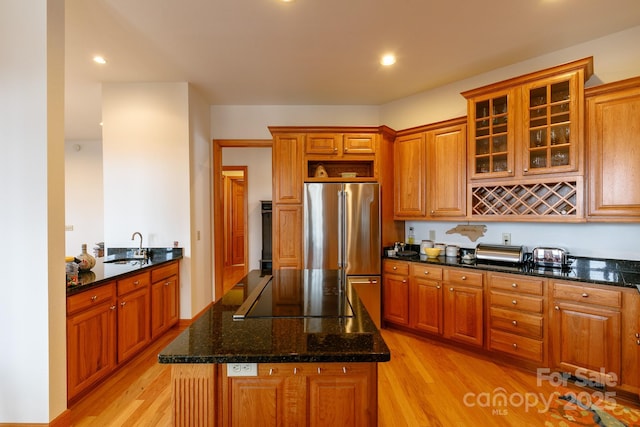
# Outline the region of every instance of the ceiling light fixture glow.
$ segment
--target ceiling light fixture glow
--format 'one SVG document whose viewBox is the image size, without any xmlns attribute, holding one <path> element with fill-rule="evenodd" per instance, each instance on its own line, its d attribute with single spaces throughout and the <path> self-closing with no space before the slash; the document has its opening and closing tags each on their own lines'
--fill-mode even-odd
<svg viewBox="0 0 640 427">
<path fill-rule="evenodd" d="M 389 66 L 395 64 L 396 60 L 395 56 L 392 54 L 385 54 L 381 59 L 380 63 L 384 66 Z"/>
<path fill-rule="evenodd" d="M 93 57 L 93 61 L 99 64 L 103 64 L 103 65 L 107 63 L 106 59 L 103 57 L 98 55 Z"/>
</svg>

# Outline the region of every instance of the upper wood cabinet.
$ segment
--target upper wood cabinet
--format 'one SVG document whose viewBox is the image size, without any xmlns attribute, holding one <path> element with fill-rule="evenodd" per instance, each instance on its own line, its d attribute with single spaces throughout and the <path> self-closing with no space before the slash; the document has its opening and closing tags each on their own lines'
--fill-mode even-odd
<svg viewBox="0 0 640 427">
<path fill-rule="evenodd" d="M 587 116 L 588 188 L 587 216 L 589 221 L 640 221 L 640 78 L 634 78 L 615 83 L 604 85 L 587 90 L 586 94 Z"/>
<path fill-rule="evenodd" d="M 394 143 L 395 218 L 402 219 L 464 218 L 466 213 L 466 118 L 459 118 L 401 132 Z"/>
<path fill-rule="evenodd" d="M 582 171 L 582 150 L 584 114 L 583 103 L 584 82 L 593 74 L 593 62 L 591 57 L 462 93 L 468 100 L 469 134 L 469 176 L 471 180 L 519 177 Z"/>
<path fill-rule="evenodd" d="M 302 170 L 303 164 L 304 134 L 296 133 L 286 133 L 282 134 L 276 133 L 274 137 L 272 149 L 273 203 L 277 204 L 282 203 L 298 204 L 302 203 L 303 183 L 303 174 Z"/>
<path fill-rule="evenodd" d="M 323 155 L 340 157 L 363 154 L 367 155 L 374 154 L 376 150 L 377 134 L 373 133 L 348 133 L 344 134 L 340 133 L 310 133 L 306 135 L 305 154 L 310 155 Z"/>
</svg>

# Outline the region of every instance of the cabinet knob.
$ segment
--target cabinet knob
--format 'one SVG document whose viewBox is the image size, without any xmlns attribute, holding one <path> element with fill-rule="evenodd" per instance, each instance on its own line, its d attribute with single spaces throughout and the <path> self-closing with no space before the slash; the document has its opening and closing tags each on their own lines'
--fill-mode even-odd
<svg viewBox="0 0 640 427">
<path fill-rule="evenodd" d="M 510 169 L 506 172 L 511 173 L 512 173 L 512 169 L 511 171 Z"/>
<path fill-rule="evenodd" d="M 441 287 L 442 286 L 438 285 L 437 284 L 436 289 L 440 289 Z"/>
<path fill-rule="evenodd" d="M 640 340 L 637 340 L 636 343 L 638 345 L 640 345 Z"/>
<path fill-rule="evenodd" d="M 393 270 L 397 270 L 397 266 L 393 266 Z"/>
<path fill-rule="evenodd" d="M 462 280 L 467 280 L 467 277 L 466 276 L 462 276 L 461 279 Z"/>
<path fill-rule="evenodd" d="M 337 147 L 334 147 L 333 151 L 336 152 L 338 151 Z"/>
<path fill-rule="evenodd" d="M 558 311 L 560 310 L 559 306 L 555 305 L 557 306 L 554 306 L 554 308 L 557 312 Z"/>
<path fill-rule="evenodd" d="M 640 333 L 635 333 L 635 337 L 638 338 L 640 338 Z"/>
<path fill-rule="evenodd" d="M 433 214 L 436 212 L 433 210 L 431 210 L 430 213 Z"/>
<path fill-rule="evenodd" d="M 425 270 L 424 273 L 426 275 L 430 274 L 429 273 L 429 272 Z"/>
<path fill-rule="evenodd" d="M 512 285 L 510 285 L 514 288 L 517 288 L 518 284 L 517 286 L 517 283 L 512 283 Z"/>
<path fill-rule="evenodd" d="M 512 304 L 515 305 L 517 304 L 517 300 L 512 300 Z"/>
<path fill-rule="evenodd" d="M 517 326 L 517 321 L 515 320 L 513 320 L 512 323 L 514 326 Z"/>
<path fill-rule="evenodd" d="M 344 149 L 344 152 L 347 152 L 348 150 L 348 149 L 346 146 Z"/>
<path fill-rule="evenodd" d="M 169 286 L 171 282 L 165 282 L 164 286 L 165 284 L 165 286 Z"/>
<path fill-rule="evenodd" d="M 448 289 L 450 290 L 448 291 L 454 291 L 454 288 L 452 287 Z"/>
<path fill-rule="evenodd" d="M 119 304 L 124 307 L 126 305 L 126 301 L 124 301 Z"/>
<path fill-rule="evenodd" d="M 116 305 L 114 305 L 110 307 L 110 310 L 115 310 L 116 309 Z"/>
<path fill-rule="evenodd" d="M 92 297 L 90 298 L 92 302 L 95 302 L 97 300 L 97 296 L 95 294 L 94 296 L 90 296 Z"/>
<path fill-rule="evenodd" d="M 588 293 L 585 292 L 584 294 L 583 292 L 581 296 L 585 298 L 587 298 L 589 296 Z"/>
<path fill-rule="evenodd" d="M 133 282 L 133 285 L 137 285 L 136 286 L 139 284 L 139 280 L 137 280 Z"/>
<path fill-rule="evenodd" d="M 403 278 L 402 283 L 406 283 L 407 281 L 408 280 L 404 279 Z"/>
<path fill-rule="evenodd" d="M 524 168 L 523 170 L 524 172 L 528 172 L 528 168 Z"/>
<path fill-rule="evenodd" d="M 512 345 L 515 350 L 517 348 L 517 344 L 515 343 L 512 344 Z"/>
</svg>

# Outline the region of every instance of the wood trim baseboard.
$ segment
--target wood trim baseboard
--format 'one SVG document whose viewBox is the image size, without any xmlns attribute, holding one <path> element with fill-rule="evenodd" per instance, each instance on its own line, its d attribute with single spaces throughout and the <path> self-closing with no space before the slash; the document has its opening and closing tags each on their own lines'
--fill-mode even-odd
<svg viewBox="0 0 640 427">
<path fill-rule="evenodd" d="M 0 423 L 0 427 L 69 427 L 71 424 L 71 412 L 69 409 L 65 409 L 63 412 L 54 419 L 48 423 Z"/>
</svg>

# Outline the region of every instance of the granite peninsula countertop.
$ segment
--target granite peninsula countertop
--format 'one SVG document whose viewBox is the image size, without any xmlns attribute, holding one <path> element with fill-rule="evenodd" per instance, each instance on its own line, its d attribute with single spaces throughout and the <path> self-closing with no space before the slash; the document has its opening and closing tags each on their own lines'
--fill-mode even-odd
<svg viewBox="0 0 640 427">
<path fill-rule="evenodd" d="M 385 256 L 384 259 L 390 259 L 454 267 L 527 275 L 551 279 L 556 279 L 630 288 L 640 289 L 640 261 L 590 258 L 585 257 L 569 256 L 570 265 L 566 268 L 545 268 L 535 266 L 528 262 L 521 265 L 512 264 L 489 263 L 478 261 L 466 261 L 458 257 L 450 257 L 440 256 L 436 258 L 429 258 L 422 254 L 411 256 Z"/>
<path fill-rule="evenodd" d="M 103 258 L 97 258 L 95 266 L 89 271 L 79 272 L 79 285 L 66 288 L 66 295 L 69 296 L 104 284 L 115 279 L 121 278 L 131 274 L 135 274 L 149 268 L 155 267 L 161 264 L 177 260 L 182 258 L 182 248 L 150 248 L 151 257 L 147 260 L 136 260 L 126 261 L 122 260 L 126 257 L 126 249 L 121 251 L 117 250 L 113 253 Z"/>
<path fill-rule="evenodd" d="M 253 291 L 260 286 L 266 274 L 258 270 L 252 271 L 200 316 L 158 355 L 159 363 L 246 363 L 385 362 L 390 360 L 390 351 L 369 315 L 353 290 L 347 290 L 352 311 L 352 316 L 303 317 L 304 306 L 318 301 L 317 288 L 310 289 L 302 283 L 301 276 L 310 272 L 326 282 L 328 277 L 337 274 L 330 270 L 274 270 L 273 283 L 285 284 L 269 295 L 274 317 L 248 317 L 243 320 L 234 320 L 233 315 Z"/>
</svg>

